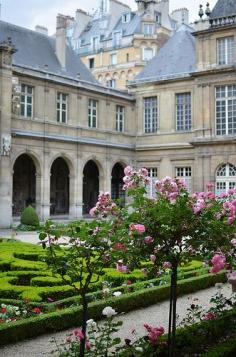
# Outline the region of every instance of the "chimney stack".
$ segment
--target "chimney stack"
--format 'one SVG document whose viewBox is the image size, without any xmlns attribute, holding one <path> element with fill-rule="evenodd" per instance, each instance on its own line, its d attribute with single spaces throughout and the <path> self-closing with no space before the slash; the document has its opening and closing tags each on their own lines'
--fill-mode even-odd
<svg viewBox="0 0 236 357">
<path fill-rule="evenodd" d="M 64 15 L 60 14 L 57 15 L 56 32 L 56 54 L 58 59 L 60 63 L 62 68 L 65 68 L 66 64 L 66 33 L 68 17 Z"/>
</svg>

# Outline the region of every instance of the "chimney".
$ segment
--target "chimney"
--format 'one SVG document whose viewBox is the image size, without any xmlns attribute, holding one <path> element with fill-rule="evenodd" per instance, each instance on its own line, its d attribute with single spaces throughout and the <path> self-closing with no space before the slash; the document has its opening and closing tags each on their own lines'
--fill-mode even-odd
<svg viewBox="0 0 236 357">
<path fill-rule="evenodd" d="M 35 31 L 44 35 L 48 35 L 48 29 L 45 27 L 40 25 L 36 25 L 35 27 Z"/>
<path fill-rule="evenodd" d="M 66 64 L 66 33 L 68 17 L 64 15 L 60 14 L 57 15 L 56 32 L 56 54 L 59 61 L 61 65 L 61 67 L 65 68 Z"/>
</svg>

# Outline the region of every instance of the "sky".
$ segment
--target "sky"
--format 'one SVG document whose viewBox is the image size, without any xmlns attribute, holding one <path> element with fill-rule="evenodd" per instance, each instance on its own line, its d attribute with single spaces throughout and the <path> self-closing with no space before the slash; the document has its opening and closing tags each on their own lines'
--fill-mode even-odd
<svg viewBox="0 0 236 357">
<path fill-rule="evenodd" d="M 37 25 L 45 26 L 49 29 L 49 33 L 52 34 L 55 32 L 55 22 L 57 13 L 62 13 L 68 15 L 74 16 L 76 8 L 79 8 L 91 12 L 98 7 L 99 0 L 0 0 L 1 5 L 1 19 L 8 22 L 32 29 Z M 198 18 L 198 14 L 199 4 L 204 4 L 208 1 L 198 0 L 170 0 L 170 11 L 182 7 L 187 7 L 190 11 L 190 21 L 192 22 Z M 122 0 L 123 3 L 130 5 L 132 9 L 136 10 L 136 5 L 135 0 Z M 213 8 L 217 0 L 210 0 L 210 7 Z"/>
</svg>

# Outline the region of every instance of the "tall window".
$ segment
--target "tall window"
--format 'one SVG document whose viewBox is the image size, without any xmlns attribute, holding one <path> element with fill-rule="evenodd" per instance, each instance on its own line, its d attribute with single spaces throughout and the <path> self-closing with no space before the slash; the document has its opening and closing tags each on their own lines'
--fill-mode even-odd
<svg viewBox="0 0 236 357">
<path fill-rule="evenodd" d="M 68 95 L 63 93 L 57 93 L 57 122 L 64 123 L 68 122 L 67 121 L 68 97 Z"/>
<path fill-rule="evenodd" d="M 157 132 L 158 120 L 158 114 L 157 101 L 157 97 L 147 97 L 149 98 L 144 98 L 144 129 L 145 133 L 153 133 Z"/>
<path fill-rule="evenodd" d="M 143 26 L 143 31 L 145 35 L 150 35 L 150 36 L 154 34 L 154 24 L 145 23 Z"/>
<path fill-rule="evenodd" d="M 144 61 L 148 61 L 152 59 L 154 57 L 154 53 L 155 53 L 153 48 L 143 48 L 143 59 Z"/>
<path fill-rule="evenodd" d="M 89 61 L 89 68 L 91 69 L 95 67 L 95 62 L 94 58 L 90 58 Z"/>
<path fill-rule="evenodd" d="M 116 65 L 117 63 L 117 54 L 111 54 L 110 57 L 110 64 L 112 65 Z"/>
<path fill-rule="evenodd" d="M 190 167 L 176 167 L 175 172 L 176 170 L 176 177 L 179 178 L 183 178 L 185 180 L 188 191 L 191 192 L 192 190 L 192 168 Z"/>
<path fill-rule="evenodd" d="M 115 79 L 111 79 L 106 82 L 107 87 L 111 88 L 115 88 L 116 86 L 116 80 Z"/>
<path fill-rule="evenodd" d="M 236 187 L 236 166 L 235 166 L 231 164 L 223 164 L 223 165 L 219 167 L 216 173 L 216 193 L 217 195 L 221 194 L 221 193 L 233 188 Z"/>
<path fill-rule="evenodd" d="M 236 85 L 230 85 L 226 86 L 222 86 L 216 87 L 216 135 L 229 135 L 236 134 Z"/>
<path fill-rule="evenodd" d="M 21 104 L 20 102 L 21 110 L 20 112 L 22 117 L 32 118 L 33 114 L 33 88 L 34 87 L 23 84 L 21 86 Z"/>
<path fill-rule="evenodd" d="M 192 125 L 191 110 L 191 93 L 179 93 L 181 94 L 176 94 L 176 130 L 179 131 L 184 131 L 191 130 Z"/>
<path fill-rule="evenodd" d="M 97 126 L 98 107 L 98 102 L 97 100 L 89 99 L 88 114 L 88 126 L 92 128 L 96 128 Z"/>
<path fill-rule="evenodd" d="M 231 37 L 227 37 L 221 38 L 217 40 L 217 57 L 218 65 L 229 65 L 234 63 L 234 38 L 232 35 Z"/>
<path fill-rule="evenodd" d="M 149 176 L 151 180 L 150 185 L 147 185 L 147 193 L 148 197 L 152 198 L 155 197 L 156 190 L 155 188 L 155 184 L 157 180 L 157 168 L 155 167 L 151 167 L 153 168 L 147 168 L 148 172 L 148 176 Z"/>
<path fill-rule="evenodd" d="M 92 37 L 92 50 L 94 51 L 98 51 L 99 43 L 99 38 L 98 37 L 94 37 L 93 39 Z"/>
<path fill-rule="evenodd" d="M 113 37 L 113 45 L 114 47 L 122 45 L 121 44 L 121 33 L 120 31 L 118 32 L 114 32 Z"/>
<path fill-rule="evenodd" d="M 116 131 L 121 132 L 125 131 L 124 130 L 124 124 L 125 114 L 125 110 L 124 106 L 117 105 L 116 108 Z"/>
</svg>

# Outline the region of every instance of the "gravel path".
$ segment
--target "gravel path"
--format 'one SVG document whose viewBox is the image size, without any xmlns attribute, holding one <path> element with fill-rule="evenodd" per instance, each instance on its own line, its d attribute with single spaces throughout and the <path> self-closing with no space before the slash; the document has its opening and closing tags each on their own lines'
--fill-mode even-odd
<svg viewBox="0 0 236 357">
<path fill-rule="evenodd" d="M 162 326 L 167 330 L 168 322 L 168 301 L 165 301 L 144 309 L 140 309 L 126 314 L 122 314 L 115 318 L 124 322 L 121 330 L 118 334 L 122 339 L 127 338 L 134 338 L 131 333 L 134 328 L 136 331 L 136 338 L 143 336 L 145 333 L 143 326 L 144 323 L 148 323 L 155 326 Z M 46 335 L 30 340 L 25 341 L 12 345 L 10 345 L 0 349 L 0 357 L 34 357 L 51 356 L 50 352 L 54 347 L 54 345 L 48 341 L 54 336 L 55 336 L 57 340 L 64 339 L 66 335 L 70 333 L 73 329 L 51 335 Z M 180 317 L 180 322 L 185 315 L 187 309 L 194 299 L 199 299 L 195 303 L 201 304 L 204 308 L 208 306 L 210 298 L 216 293 L 217 289 L 214 287 L 209 289 L 203 290 L 196 293 L 184 296 L 179 298 L 177 306 L 177 312 Z M 228 284 L 224 284 L 222 291 L 225 296 L 230 297 L 231 295 L 231 286 Z"/>
</svg>

